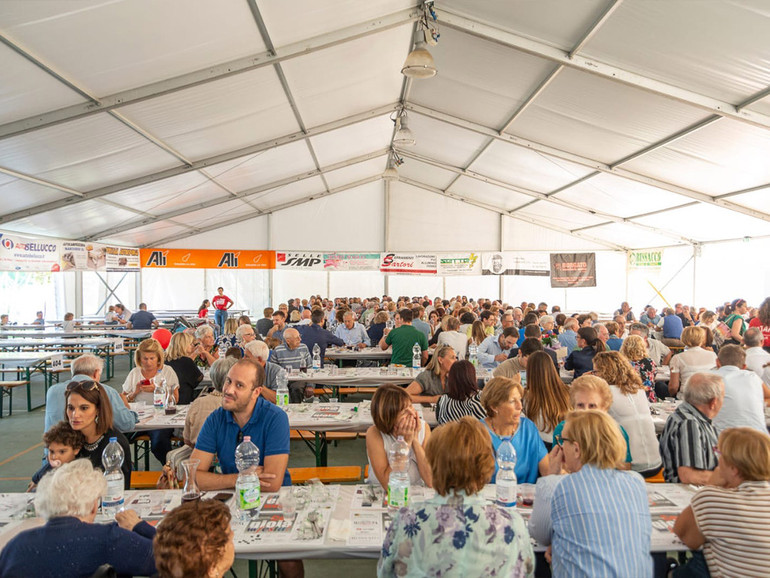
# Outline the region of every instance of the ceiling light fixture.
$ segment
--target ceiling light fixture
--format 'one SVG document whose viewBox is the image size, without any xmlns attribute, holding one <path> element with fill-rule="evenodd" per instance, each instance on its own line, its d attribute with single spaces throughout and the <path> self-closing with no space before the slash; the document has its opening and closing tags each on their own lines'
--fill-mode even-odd
<svg viewBox="0 0 770 578">
<path fill-rule="evenodd" d="M 396 132 L 393 139 L 393 144 L 397 146 L 414 146 L 416 141 L 412 132 L 408 127 L 408 122 L 406 112 L 402 110 L 401 114 L 395 119 L 396 127 Z"/>
<path fill-rule="evenodd" d="M 388 160 L 387 167 L 383 173 L 382 178 L 387 181 L 391 181 L 398 180 L 399 176 L 398 171 L 396 167 L 403 164 L 403 159 L 392 149 L 389 154 Z"/>
<path fill-rule="evenodd" d="M 407 77 L 420 79 L 434 77 L 437 73 L 437 71 L 434 60 L 426 45 L 428 43 L 435 46 L 440 35 L 438 30 L 436 13 L 433 9 L 433 1 L 426 1 L 423 5 L 423 14 L 418 23 L 418 34 L 422 37 L 415 44 L 414 48 L 407 57 L 401 71 Z"/>
</svg>

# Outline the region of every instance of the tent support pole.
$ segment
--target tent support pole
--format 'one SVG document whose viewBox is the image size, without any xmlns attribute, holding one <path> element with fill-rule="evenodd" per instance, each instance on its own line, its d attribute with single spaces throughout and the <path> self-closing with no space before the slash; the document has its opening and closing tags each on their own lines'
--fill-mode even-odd
<svg viewBox="0 0 770 578">
<path fill-rule="evenodd" d="M 75 298 L 74 309 L 75 318 L 81 318 L 83 315 L 83 284 L 82 271 L 75 271 L 74 280 L 74 294 Z M 97 313 L 101 313 L 101 311 L 97 311 Z"/>
<path fill-rule="evenodd" d="M 383 248 L 386 253 L 390 250 L 390 203 L 391 181 L 387 180 L 384 180 L 384 237 L 383 242 L 384 246 Z M 384 273 L 384 294 L 389 296 L 389 275 Z"/>
<path fill-rule="evenodd" d="M 504 247 L 504 239 L 505 217 L 503 214 L 500 214 L 500 220 L 499 243 L 499 251 L 503 253 Z M 503 302 L 504 284 L 504 275 L 498 275 L 498 284 L 499 298 L 501 302 Z"/>
<path fill-rule="evenodd" d="M 273 213 L 271 212 L 267 214 L 267 246 L 268 250 L 274 250 L 273 241 L 273 230 L 272 223 Z M 267 298 L 267 306 L 272 307 L 273 303 L 274 286 L 273 288 L 274 281 L 273 272 L 271 268 L 268 272 L 268 285 L 267 289 L 268 293 Z"/>
</svg>

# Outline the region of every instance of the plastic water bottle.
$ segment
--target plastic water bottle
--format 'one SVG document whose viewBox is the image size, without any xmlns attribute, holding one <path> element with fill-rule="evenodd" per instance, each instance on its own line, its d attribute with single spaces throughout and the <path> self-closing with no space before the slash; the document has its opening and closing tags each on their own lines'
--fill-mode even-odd
<svg viewBox="0 0 770 578">
<path fill-rule="evenodd" d="M 163 413 L 165 408 L 166 392 L 166 380 L 158 374 L 155 378 L 155 386 L 153 396 L 153 405 L 156 413 Z"/>
<path fill-rule="evenodd" d="M 242 519 L 257 515 L 261 505 L 261 486 L 257 471 L 259 464 L 259 450 L 251 441 L 250 436 L 245 436 L 240 444 L 235 449 L 235 462 L 239 473 L 235 487 L 235 491 L 238 508 Z"/>
<path fill-rule="evenodd" d="M 496 477 L 496 499 L 499 505 L 506 507 L 516 507 L 517 499 L 517 480 L 515 469 L 517 456 L 514 448 L 509 438 L 504 438 L 497 451 L 497 458 L 498 471 Z"/>
<path fill-rule="evenodd" d="M 312 370 L 321 370 L 321 358 L 320 347 L 317 342 L 313 347 L 312 352 Z"/>
<path fill-rule="evenodd" d="M 420 345 L 416 342 L 412 349 L 413 354 L 412 359 L 412 367 L 415 369 L 419 369 L 421 366 L 421 359 L 422 351 Z"/>
<path fill-rule="evenodd" d="M 288 377 L 285 370 L 281 368 L 278 373 L 276 379 L 276 405 L 287 411 L 290 399 L 288 384 Z"/>
<path fill-rule="evenodd" d="M 121 468 L 124 458 L 124 453 L 122 448 L 118 443 L 116 437 L 111 437 L 109 442 L 103 451 L 102 456 L 102 464 L 104 471 L 104 477 L 107 483 L 107 490 L 102 499 L 102 510 L 105 516 L 110 518 L 114 518 L 116 513 L 122 510 L 124 505 L 124 476 Z"/>
<path fill-rule="evenodd" d="M 522 387 L 526 388 L 527 386 L 527 374 L 526 370 L 524 370 L 519 372 Z"/>
<path fill-rule="evenodd" d="M 477 370 L 479 365 L 477 354 L 478 349 L 476 344 L 470 344 L 468 347 L 468 360 Z"/>
<path fill-rule="evenodd" d="M 221 339 L 218 346 L 218 354 L 220 359 L 224 359 L 226 356 L 227 348 L 228 350 L 227 343 L 223 340 L 225 339 Z"/>
<path fill-rule="evenodd" d="M 408 471 L 409 459 L 409 446 L 400 435 L 397 440 L 389 452 L 388 457 L 391 470 L 388 483 L 388 505 L 391 510 L 397 510 L 408 505 L 409 491 L 409 475 Z"/>
</svg>

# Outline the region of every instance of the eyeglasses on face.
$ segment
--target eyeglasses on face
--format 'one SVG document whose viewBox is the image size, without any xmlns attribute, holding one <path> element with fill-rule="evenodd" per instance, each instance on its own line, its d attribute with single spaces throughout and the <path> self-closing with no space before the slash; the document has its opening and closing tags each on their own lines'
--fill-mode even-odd
<svg viewBox="0 0 770 578">
<path fill-rule="evenodd" d="M 563 443 L 568 441 L 569 442 L 573 442 L 574 440 L 564 437 L 560 434 L 559 434 L 555 436 L 556 443 L 560 446 L 563 446 Z"/>
</svg>

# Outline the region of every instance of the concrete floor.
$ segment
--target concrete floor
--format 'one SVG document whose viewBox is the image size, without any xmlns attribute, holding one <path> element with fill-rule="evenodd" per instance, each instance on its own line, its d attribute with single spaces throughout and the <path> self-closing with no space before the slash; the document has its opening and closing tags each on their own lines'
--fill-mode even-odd
<svg viewBox="0 0 770 578">
<path fill-rule="evenodd" d="M 4 401 L 4 412 L 0 425 L 0 492 L 20 492 L 25 490 L 32 474 L 40 467 L 43 449 L 42 438 L 44 419 L 44 407 L 26 412 L 26 393 L 24 388 L 16 388 L 13 397 L 13 415 L 7 416 L 7 397 Z M 342 569 L 350 577 L 374 576 L 376 572 L 376 560 L 305 560 L 305 570 L 307 578 L 325 578 L 338 577 Z M 329 448 L 328 457 L 329 465 L 363 465 L 367 464 L 364 438 L 350 441 L 340 442 L 338 446 Z M 314 455 L 302 441 L 292 441 L 289 465 L 295 467 L 316 465 Z M 129 370 L 127 355 L 117 359 L 115 376 L 106 384 L 119 390 Z M 33 376 L 32 393 L 32 406 L 42 404 L 44 400 L 44 388 L 41 376 Z M 238 578 L 249 577 L 247 561 L 237 559 L 233 569 Z M 151 456 L 150 469 L 160 470 L 160 464 Z"/>
</svg>

